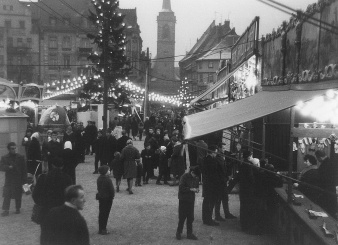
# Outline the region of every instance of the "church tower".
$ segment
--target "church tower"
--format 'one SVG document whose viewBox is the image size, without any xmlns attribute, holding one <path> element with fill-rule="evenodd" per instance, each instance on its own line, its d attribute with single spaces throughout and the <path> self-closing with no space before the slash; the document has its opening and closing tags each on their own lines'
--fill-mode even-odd
<svg viewBox="0 0 338 245">
<path fill-rule="evenodd" d="M 175 56 L 175 30 L 176 18 L 174 13 L 171 9 L 171 4 L 170 0 L 163 0 L 162 10 L 159 13 L 157 20 L 158 25 L 157 42 L 157 61 L 155 67 L 156 72 L 156 76 L 164 81 L 168 80 L 175 81 L 175 70 L 174 66 Z M 171 83 L 167 81 L 167 84 Z"/>
</svg>

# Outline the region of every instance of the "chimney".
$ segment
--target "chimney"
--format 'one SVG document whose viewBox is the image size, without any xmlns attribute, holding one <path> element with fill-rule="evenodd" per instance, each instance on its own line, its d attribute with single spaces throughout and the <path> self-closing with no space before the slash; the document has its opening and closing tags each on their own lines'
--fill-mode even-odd
<svg viewBox="0 0 338 245">
<path fill-rule="evenodd" d="M 224 29 L 226 29 L 230 30 L 230 20 L 225 20 L 224 23 L 223 27 L 224 25 Z"/>
</svg>

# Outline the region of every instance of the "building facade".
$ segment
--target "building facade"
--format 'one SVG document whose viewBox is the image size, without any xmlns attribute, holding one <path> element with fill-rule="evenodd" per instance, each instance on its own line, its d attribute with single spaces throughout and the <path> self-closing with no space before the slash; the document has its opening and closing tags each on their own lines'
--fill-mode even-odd
<svg viewBox="0 0 338 245">
<path fill-rule="evenodd" d="M 32 12 L 18 1 L 2 0 L 0 2 L 0 76 L 16 83 L 29 83 L 37 80 L 39 76 L 39 67 L 38 56 L 39 52 L 38 41 L 38 35 L 34 32 L 31 19 L 32 19 Z"/>
<path fill-rule="evenodd" d="M 53 84 L 59 83 L 81 76 L 89 76 L 91 73 L 91 67 L 87 58 L 91 52 L 96 51 L 97 47 L 87 37 L 88 33 L 96 34 L 96 28 L 88 18 L 90 9 L 92 9 L 92 4 L 90 0 L 63 0 L 61 5 L 60 1 L 47 0 L 35 2 L 21 2 L 17 0 L 1 0 L 0 15 L 0 76 L 18 83 L 22 82 L 42 84 L 49 84 L 49 89 L 53 90 Z M 137 23 L 137 18 L 136 9 L 120 9 L 120 12 L 125 15 L 125 20 L 126 28 L 125 33 L 127 41 L 126 50 L 126 54 L 130 60 L 132 68 L 129 78 L 133 81 L 138 82 L 143 79 L 140 70 L 144 69 L 141 63 L 142 43 L 142 39 L 140 35 L 140 29 Z M 3 63 L 1 61 L 3 55 Z"/>
<path fill-rule="evenodd" d="M 238 38 L 235 29 L 230 29 L 230 21 L 226 20 L 223 24 L 216 25 L 214 20 L 183 59 L 179 62 L 180 70 L 180 76 L 185 78 L 189 81 L 190 95 L 196 96 L 200 94 L 210 86 L 216 82 L 217 76 L 216 71 L 218 71 L 220 65 L 230 59 L 230 47 L 235 43 Z"/>
</svg>

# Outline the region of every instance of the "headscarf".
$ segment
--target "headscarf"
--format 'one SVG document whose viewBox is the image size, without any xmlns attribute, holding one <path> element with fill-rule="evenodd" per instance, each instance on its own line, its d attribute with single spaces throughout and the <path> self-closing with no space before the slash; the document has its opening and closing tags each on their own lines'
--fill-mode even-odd
<svg viewBox="0 0 338 245">
<path fill-rule="evenodd" d="M 38 132 L 36 132 L 31 135 L 31 141 L 34 137 L 35 138 L 38 140 L 40 136 Z"/>
<path fill-rule="evenodd" d="M 64 144 L 64 149 L 68 149 L 72 150 L 72 143 L 70 141 L 66 141 Z"/>
</svg>

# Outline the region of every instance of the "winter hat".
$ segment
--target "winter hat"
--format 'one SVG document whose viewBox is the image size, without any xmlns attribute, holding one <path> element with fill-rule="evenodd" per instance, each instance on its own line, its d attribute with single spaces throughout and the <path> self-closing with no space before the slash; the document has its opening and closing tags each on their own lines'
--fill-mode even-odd
<svg viewBox="0 0 338 245">
<path fill-rule="evenodd" d="M 100 166 L 98 169 L 98 172 L 102 175 L 104 175 L 108 172 L 109 168 L 107 165 L 102 165 L 104 166 Z"/>
<path fill-rule="evenodd" d="M 166 147 L 165 146 L 161 146 L 160 149 L 162 152 L 166 151 Z"/>
<path fill-rule="evenodd" d="M 68 149 L 72 150 L 72 143 L 70 141 L 66 141 L 64 144 L 64 149 Z"/>
</svg>

